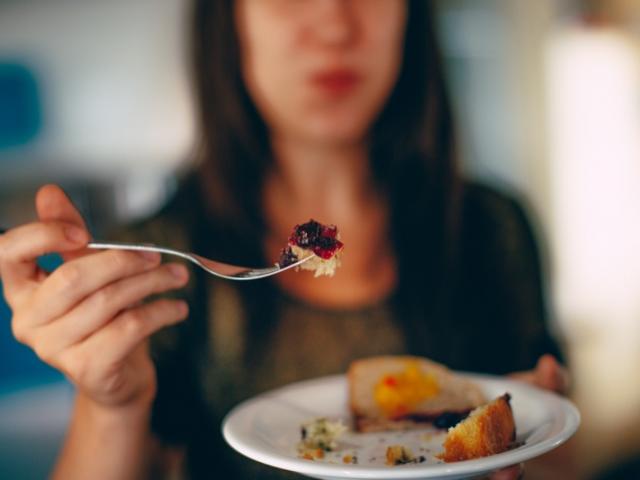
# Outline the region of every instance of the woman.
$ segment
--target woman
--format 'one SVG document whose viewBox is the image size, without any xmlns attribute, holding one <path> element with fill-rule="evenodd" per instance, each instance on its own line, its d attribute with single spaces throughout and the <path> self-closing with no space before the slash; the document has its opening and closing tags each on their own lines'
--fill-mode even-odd
<svg viewBox="0 0 640 480">
<path fill-rule="evenodd" d="M 329 373 L 343 372 L 352 359 L 375 354 L 411 353 L 428 356 L 456 368 L 496 373 L 532 369 L 522 377 L 550 389 L 563 389 L 563 371 L 552 355 L 560 354 L 546 329 L 538 260 L 529 225 L 517 204 L 496 192 L 460 181 L 455 164 L 453 128 L 428 3 L 397 0 L 203 0 L 196 2 L 194 48 L 203 142 L 197 173 L 186 176 L 175 198 L 156 216 L 125 234 L 238 264 L 265 265 L 276 259 L 293 225 L 313 218 L 339 226 L 346 247 L 342 267 L 334 278 L 314 279 L 304 273 L 287 272 L 268 281 L 231 284 L 172 263 L 162 265 L 156 255 L 109 251 L 97 253 L 83 249 L 90 237 L 80 216 L 57 186 L 43 187 L 36 198 L 39 221 L 15 229 L 0 238 L 0 265 L 15 336 L 74 381 L 78 392 L 68 437 L 56 468 L 56 478 L 152 478 L 176 460 L 195 478 L 217 472 L 228 478 L 264 478 L 281 474 L 239 457 L 226 447 L 218 434 L 221 417 L 235 402 L 277 385 Z M 63 252 L 67 263 L 48 276 L 37 269 L 34 258 L 47 251 Z M 184 300 L 164 298 L 143 302 L 150 296 L 183 287 Z M 501 472 L 510 479 L 518 469 Z"/>
</svg>

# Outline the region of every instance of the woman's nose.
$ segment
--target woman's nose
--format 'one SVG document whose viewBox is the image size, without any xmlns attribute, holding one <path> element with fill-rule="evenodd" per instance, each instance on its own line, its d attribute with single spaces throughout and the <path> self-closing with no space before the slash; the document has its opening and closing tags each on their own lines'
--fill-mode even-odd
<svg viewBox="0 0 640 480">
<path fill-rule="evenodd" d="M 313 27 L 314 35 L 319 43 L 330 46 L 342 46 L 353 42 L 357 35 L 358 24 L 351 0 L 320 0 L 318 7 L 318 13 L 313 22 Z"/>
</svg>

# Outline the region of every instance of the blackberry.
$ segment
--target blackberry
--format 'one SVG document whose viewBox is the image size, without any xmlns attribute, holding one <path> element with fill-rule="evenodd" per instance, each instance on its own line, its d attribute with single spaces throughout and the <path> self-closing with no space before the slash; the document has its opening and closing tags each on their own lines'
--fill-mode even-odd
<svg viewBox="0 0 640 480">
<path fill-rule="evenodd" d="M 337 238 L 337 227 L 333 225 L 325 226 L 312 219 L 308 222 L 296 226 L 290 239 L 290 243 L 306 249 L 311 249 L 319 258 L 328 259 L 332 257 L 336 250 L 342 248 L 343 244 Z"/>
<path fill-rule="evenodd" d="M 456 425 L 467 417 L 468 413 L 445 412 L 437 417 L 433 422 L 433 424 L 436 428 L 443 429 L 447 429 Z"/>
<path fill-rule="evenodd" d="M 290 245 L 282 250 L 278 264 L 282 268 L 283 268 L 294 263 L 298 261 L 298 257 L 293 252 Z"/>
</svg>

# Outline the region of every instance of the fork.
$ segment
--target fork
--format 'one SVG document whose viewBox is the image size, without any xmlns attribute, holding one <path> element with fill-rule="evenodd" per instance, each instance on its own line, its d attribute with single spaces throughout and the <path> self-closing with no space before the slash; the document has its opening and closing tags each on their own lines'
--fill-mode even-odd
<svg viewBox="0 0 640 480">
<path fill-rule="evenodd" d="M 241 281 L 246 280 L 255 280 L 265 278 L 299 266 L 311 258 L 312 254 L 282 268 L 277 262 L 274 266 L 263 268 L 250 268 L 228 264 L 216 261 L 191 253 L 147 243 L 134 243 L 93 241 L 88 243 L 87 248 L 94 249 L 112 249 L 123 250 L 156 252 L 180 257 L 189 261 L 195 264 L 212 275 L 225 279 Z M 0 235 L 6 233 L 6 229 L 0 228 Z"/>
<path fill-rule="evenodd" d="M 87 244 L 87 247 L 93 249 L 111 249 L 155 252 L 177 256 L 187 260 L 195 264 L 212 275 L 229 280 L 255 280 L 265 278 L 299 266 L 311 258 L 311 254 L 293 263 L 282 267 L 277 262 L 274 266 L 263 268 L 250 268 L 228 264 L 216 261 L 191 253 L 147 243 L 135 243 L 113 242 L 94 241 Z"/>
</svg>

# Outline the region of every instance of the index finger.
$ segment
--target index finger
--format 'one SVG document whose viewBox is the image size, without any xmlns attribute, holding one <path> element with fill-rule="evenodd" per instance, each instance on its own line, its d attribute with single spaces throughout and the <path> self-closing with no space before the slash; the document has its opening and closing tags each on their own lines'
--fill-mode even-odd
<svg viewBox="0 0 640 480">
<path fill-rule="evenodd" d="M 48 184 L 41 187 L 38 191 L 35 198 L 36 210 L 40 219 L 44 221 L 53 220 L 57 220 L 77 225 L 86 229 L 85 223 L 77 208 L 73 204 L 71 200 L 59 186 L 52 184 Z"/>
<path fill-rule="evenodd" d="M 82 248 L 89 240 L 87 232 L 75 225 L 61 222 L 36 222 L 11 229 L 0 237 L 0 274 L 3 280 L 5 291 L 8 299 L 27 282 L 33 282 L 38 280 L 39 269 L 36 263 L 37 258 L 45 254 L 55 252 L 66 252 Z"/>
<path fill-rule="evenodd" d="M 35 201 L 36 209 L 39 219 L 43 221 L 60 221 L 75 225 L 84 230 L 87 231 L 86 225 L 79 211 L 65 192 L 58 186 L 54 184 L 47 184 L 40 188 L 36 195 Z M 65 253 L 63 256 L 65 260 L 77 257 L 84 253 L 76 250 L 72 253 Z"/>
</svg>

